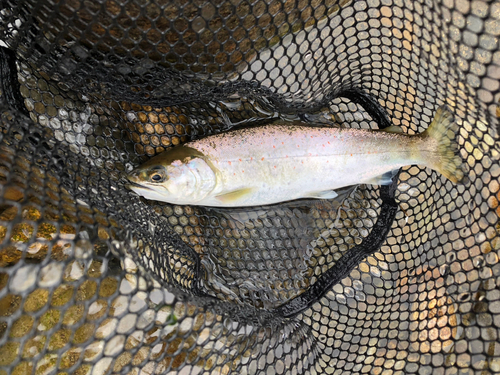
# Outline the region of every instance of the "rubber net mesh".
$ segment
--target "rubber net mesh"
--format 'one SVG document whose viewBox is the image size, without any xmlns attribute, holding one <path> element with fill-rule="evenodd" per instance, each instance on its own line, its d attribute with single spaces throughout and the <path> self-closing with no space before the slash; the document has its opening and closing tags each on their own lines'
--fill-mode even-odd
<svg viewBox="0 0 500 375">
<path fill-rule="evenodd" d="M 374 0 L 358 1 L 257 0 L 175 1 L 0 0 L 1 87 L 0 182 L 0 374 L 369 374 L 486 374 L 500 372 L 499 153 L 497 107 L 500 75 L 500 6 L 499 2 Z M 337 199 L 324 202 L 302 201 L 243 209 L 222 209 L 164 204 L 142 199 L 124 187 L 124 174 L 152 156 L 184 142 L 236 128 L 269 122 L 277 118 L 319 125 L 377 129 L 395 124 L 411 135 L 425 130 L 440 105 L 448 105 L 460 128 L 457 138 L 468 179 L 458 186 L 433 171 L 413 165 L 403 168 L 391 187 L 361 186 L 343 191 Z"/>
</svg>

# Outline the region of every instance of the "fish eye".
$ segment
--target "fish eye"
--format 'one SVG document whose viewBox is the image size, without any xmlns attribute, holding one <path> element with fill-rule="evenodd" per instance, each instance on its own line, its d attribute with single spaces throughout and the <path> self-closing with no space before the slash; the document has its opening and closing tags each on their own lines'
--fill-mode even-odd
<svg viewBox="0 0 500 375">
<path fill-rule="evenodd" d="M 149 177 L 150 181 L 156 183 L 160 183 L 166 180 L 166 174 L 163 168 L 159 167 L 156 167 L 151 170 L 150 169 Z"/>
<path fill-rule="evenodd" d="M 154 174 L 150 176 L 151 180 L 156 181 L 154 182 L 159 182 L 163 181 L 163 176 L 161 174 L 157 173 Z"/>
</svg>

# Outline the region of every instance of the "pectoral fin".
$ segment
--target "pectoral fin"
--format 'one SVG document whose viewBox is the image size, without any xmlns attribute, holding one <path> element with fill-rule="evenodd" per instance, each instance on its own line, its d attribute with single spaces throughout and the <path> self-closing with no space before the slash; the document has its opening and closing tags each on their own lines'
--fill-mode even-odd
<svg viewBox="0 0 500 375">
<path fill-rule="evenodd" d="M 218 200 L 223 203 L 233 203 L 238 201 L 239 200 L 249 196 L 256 189 L 252 188 L 242 188 L 244 189 L 239 189 L 214 197 Z"/>
<path fill-rule="evenodd" d="M 304 198 L 327 199 L 332 199 L 338 196 L 338 195 L 335 191 L 331 190 L 328 190 L 326 191 L 311 192 L 304 195 Z"/>
</svg>

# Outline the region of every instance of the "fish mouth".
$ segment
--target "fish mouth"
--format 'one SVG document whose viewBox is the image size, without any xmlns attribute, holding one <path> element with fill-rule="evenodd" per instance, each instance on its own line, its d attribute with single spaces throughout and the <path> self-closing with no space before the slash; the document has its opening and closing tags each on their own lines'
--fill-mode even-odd
<svg viewBox="0 0 500 375">
<path fill-rule="evenodd" d="M 146 190 L 153 190 L 152 188 L 142 185 L 133 181 L 130 181 L 129 179 L 129 183 L 125 186 L 129 189 L 133 190 L 134 188 L 138 188 Z"/>
</svg>

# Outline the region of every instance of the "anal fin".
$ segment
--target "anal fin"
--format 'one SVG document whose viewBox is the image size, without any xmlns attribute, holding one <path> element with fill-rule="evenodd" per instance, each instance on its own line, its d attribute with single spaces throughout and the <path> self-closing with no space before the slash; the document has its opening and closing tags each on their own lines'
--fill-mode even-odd
<svg viewBox="0 0 500 375">
<path fill-rule="evenodd" d="M 333 190 L 328 190 L 324 191 L 312 192 L 306 194 L 303 198 L 307 198 L 324 199 L 332 199 L 337 197 L 339 195 Z"/>
<path fill-rule="evenodd" d="M 393 177 L 396 176 L 399 171 L 399 169 L 394 169 L 396 170 L 389 171 L 379 176 L 377 176 L 368 180 L 364 181 L 362 182 L 366 184 L 379 185 L 391 185 L 393 181 Z"/>
<path fill-rule="evenodd" d="M 390 126 L 381 130 L 381 131 L 389 133 L 402 134 L 404 134 L 404 132 L 402 128 L 398 126 L 394 125 L 393 125 L 391 126 Z"/>
</svg>

